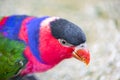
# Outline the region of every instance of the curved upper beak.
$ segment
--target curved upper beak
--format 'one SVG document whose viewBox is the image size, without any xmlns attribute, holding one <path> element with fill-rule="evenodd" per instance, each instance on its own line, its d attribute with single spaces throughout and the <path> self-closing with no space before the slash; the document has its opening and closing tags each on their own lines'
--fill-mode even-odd
<svg viewBox="0 0 120 80">
<path fill-rule="evenodd" d="M 74 57 L 79 60 L 83 62 L 87 65 L 89 64 L 90 60 L 90 54 L 88 49 L 86 48 L 77 48 L 79 47 L 75 48 L 75 50 L 73 52 L 73 57 Z"/>
</svg>

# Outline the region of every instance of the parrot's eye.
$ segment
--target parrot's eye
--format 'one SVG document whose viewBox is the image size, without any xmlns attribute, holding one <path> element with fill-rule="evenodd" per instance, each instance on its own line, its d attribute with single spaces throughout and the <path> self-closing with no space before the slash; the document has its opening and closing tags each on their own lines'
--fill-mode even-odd
<svg viewBox="0 0 120 80">
<path fill-rule="evenodd" d="M 66 41 L 67 40 L 62 39 L 58 39 L 60 43 L 64 46 L 69 47 L 74 46 Z"/>
</svg>

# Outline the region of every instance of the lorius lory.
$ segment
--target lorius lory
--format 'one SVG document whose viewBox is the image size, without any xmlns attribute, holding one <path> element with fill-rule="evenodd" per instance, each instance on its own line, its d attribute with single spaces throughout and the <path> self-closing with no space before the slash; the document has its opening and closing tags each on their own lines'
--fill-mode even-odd
<svg viewBox="0 0 120 80">
<path fill-rule="evenodd" d="M 38 17 L 23 15 L 14 15 L 10 16 L 6 16 L 1 18 L 0 21 L 0 26 L 1 42 L 0 43 L 4 42 L 8 47 L 2 51 L 0 51 L 0 68 L 3 72 L 0 71 L 0 80 L 4 78 L 5 79 L 11 78 L 7 76 L 11 75 L 11 77 L 14 77 L 15 75 L 19 75 L 21 77 L 28 74 L 38 72 L 43 72 L 48 70 L 52 68 L 60 62 L 65 59 L 69 58 L 74 57 L 79 60 L 87 64 L 89 64 L 90 58 L 90 54 L 87 48 L 86 42 L 86 38 L 85 34 L 80 27 L 69 21 L 65 19 L 58 17 L 52 17 L 48 16 Z M 10 70 L 4 70 L 4 67 L 2 68 L 3 64 L 4 65 L 11 68 L 5 68 Z M 9 49 L 10 47 L 10 52 L 7 52 L 7 48 Z M 0 48 L 5 47 L 0 45 Z M 11 64 L 7 65 L 9 61 L 10 63 Z M 6 42 L 3 41 L 7 40 L 6 41 Z M 16 50 L 16 51 L 14 50 L 15 48 Z M 14 66 L 13 67 L 13 68 L 10 67 Z M 6 39 L 1 39 L 4 38 Z M 7 59 L 2 59 L 5 58 Z M 15 64 L 17 63 L 18 65 Z"/>
</svg>

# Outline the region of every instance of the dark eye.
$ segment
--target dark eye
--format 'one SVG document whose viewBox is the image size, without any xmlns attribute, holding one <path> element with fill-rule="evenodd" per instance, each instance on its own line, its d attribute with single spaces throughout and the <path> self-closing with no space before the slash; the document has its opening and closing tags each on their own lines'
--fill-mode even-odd
<svg viewBox="0 0 120 80">
<path fill-rule="evenodd" d="M 60 43 L 64 46 L 71 47 L 69 46 L 74 46 L 66 41 L 67 40 L 62 39 L 58 39 Z"/>
<path fill-rule="evenodd" d="M 67 42 L 65 40 L 61 40 L 61 43 L 65 45 Z"/>
</svg>

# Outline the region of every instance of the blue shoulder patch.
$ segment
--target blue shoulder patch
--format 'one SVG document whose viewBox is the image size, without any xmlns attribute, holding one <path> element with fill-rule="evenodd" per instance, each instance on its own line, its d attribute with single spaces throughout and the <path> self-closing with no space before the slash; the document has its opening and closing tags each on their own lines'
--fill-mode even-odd
<svg viewBox="0 0 120 80">
<path fill-rule="evenodd" d="M 4 26 L 3 25 L 3 29 L 1 31 L 2 33 L 6 33 L 6 35 L 5 36 L 10 39 L 18 39 L 18 35 L 21 25 L 22 21 L 27 17 L 29 16 L 23 15 L 15 15 L 8 17 L 8 18 Z"/>
</svg>

